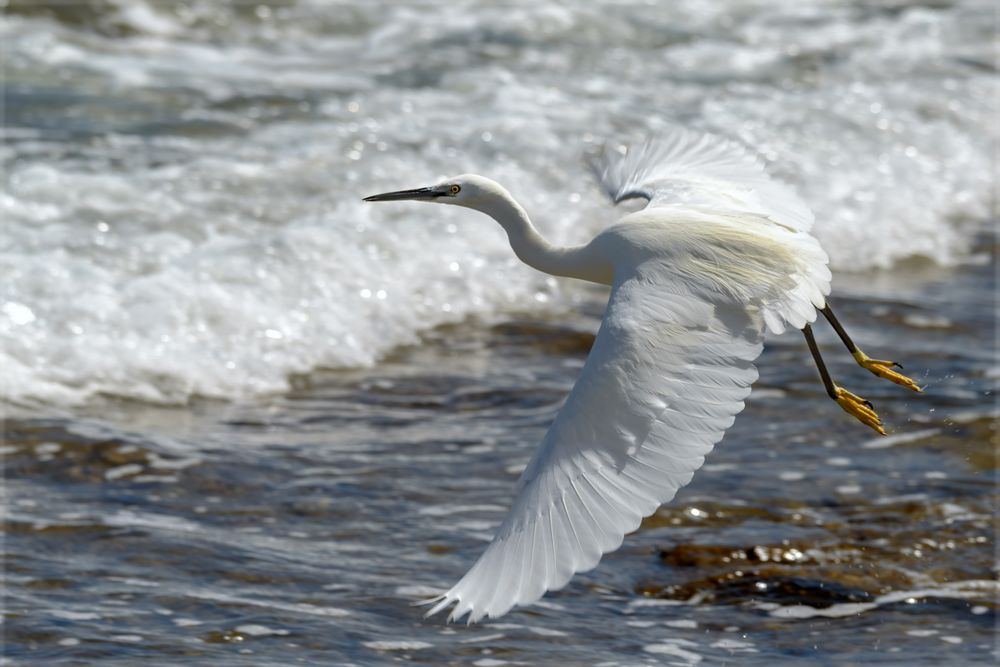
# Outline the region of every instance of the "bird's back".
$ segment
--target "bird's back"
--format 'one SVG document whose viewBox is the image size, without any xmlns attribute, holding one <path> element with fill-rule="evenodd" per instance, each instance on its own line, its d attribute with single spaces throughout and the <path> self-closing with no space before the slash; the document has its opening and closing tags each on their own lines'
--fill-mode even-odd
<svg viewBox="0 0 1000 667">
<path fill-rule="evenodd" d="M 651 207 L 625 216 L 593 241 L 615 263 L 615 271 L 660 272 L 688 290 L 712 302 L 731 302 L 759 309 L 769 329 L 779 333 L 788 325 L 800 328 L 815 318 L 815 308 L 823 305 L 831 277 L 826 265 L 827 257 L 815 238 L 805 232 L 791 230 L 761 215 L 680 207 Z"/>
</svg>

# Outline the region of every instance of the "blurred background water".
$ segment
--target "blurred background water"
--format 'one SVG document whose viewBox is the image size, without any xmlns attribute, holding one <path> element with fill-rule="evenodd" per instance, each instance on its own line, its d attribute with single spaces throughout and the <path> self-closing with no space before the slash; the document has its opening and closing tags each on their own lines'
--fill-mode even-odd
<svg viewBox="0 0 1000 667">
<path fill-rule="evenodd" d="M 6 0 L 0 27 L 4 87 L 0 256 L 0 394 L 4 408 L 4 664 L 387 664 L 404 660 L 432 664 L 989 664 L 992 658 L 996 612 L 995 507 L 996 123 L 995 8 L 984 2 L 489 3 L 374 3 L 100 0 L 54 3 Z M 504 183 L 556 243 L 585 241 L 617 216 L 590 181 L 580 156 L 605 142 L 653 135 L 670 122 L 731 136 L 755 148 L 817 211 L 816 232 L 833 258 L 837 312 L 871 354 L 899 359 L 928 389 L 918 398 L 860 371 L 821 329 L 831 366 L 847 387 L 873 400 L 894 432 L 875 439 L 827 400 L 798 334 L 775 338 L 760 361 L 761 378 L 747 409 L 692 483 L 597 568 L 528 609 L 472 629 L 424 619 L 409 604 L 449 585 L 470 566 L 507 508 L 514 481 L 582 366 L 607 297 L 603 290 L 548 278 L 516 263 L 498 226 L 474 213 L 445 207 L 363 205 L 361 195 L 429 183 L 446 174 L 479 171 Z"/>
</svg>

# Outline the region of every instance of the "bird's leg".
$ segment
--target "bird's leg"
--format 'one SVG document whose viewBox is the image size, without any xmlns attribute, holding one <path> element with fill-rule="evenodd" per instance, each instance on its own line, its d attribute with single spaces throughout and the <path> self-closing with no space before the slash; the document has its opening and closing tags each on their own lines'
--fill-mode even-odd
<svg viewBox="0 0 1000 667">
<path fill-rule="evenodd" d="M 806 324 L 802 331 L 818 369 L 824 385 L 829 396 L 838 403 L 840 407 L 866 425 L 885 436 L 881 421 L 870 402 L 836 385 L 831 378 L 821 356 L 810 325 Z"/>
<path fill-rule="evenodd" d="M 923 390 L 910 378 L 894 370 L 893 366 L 902 369 L 902 365 L 894 361 L 871 359 L 852 341 L 827 304 L 821 311 L 839 336 L 858 364 L 877 376 L 890 380 L 890 381 L 919 393 Z"/>
</svg>

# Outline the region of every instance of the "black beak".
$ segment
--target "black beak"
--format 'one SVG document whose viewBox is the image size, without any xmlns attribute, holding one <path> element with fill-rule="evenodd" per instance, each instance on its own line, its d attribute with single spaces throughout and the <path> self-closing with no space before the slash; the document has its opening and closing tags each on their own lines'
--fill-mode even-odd
<svg viewBox="0 0 1000 667">
<path fill-rule="evenodd" d="M 445 194 L 436 188 L 429 187 L 415 189 L 398 191 L 368 196 L 362 200 L 368 202 L 389 201 L 410 200 L 430 200 Z"/>
</svg>

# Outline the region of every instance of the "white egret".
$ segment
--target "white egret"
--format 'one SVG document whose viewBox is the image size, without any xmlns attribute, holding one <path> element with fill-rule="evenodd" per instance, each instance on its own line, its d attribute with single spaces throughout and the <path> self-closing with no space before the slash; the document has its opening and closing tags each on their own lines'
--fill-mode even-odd
<svg viewBox="0 0 1000 667">
<path fill-rule="evenodd" d="M 524 263 L 546 273 L 610 285 L 611 294 L 600 330 L 579 378 L 520 479 L 512 508 L 482 556 L 456 585 L 433 601 L 429 616 L 455 603 L 449 619 L 496 617 L 564 586 L 574 573 L 590 569 L 691 478 L 741 410 L 758 374 L 755 365 L 766 332 L 780 333 L 789 326 L 802 329 L 828 394 L 847 412 L 883 435 L 885 431 L 870 403 L 834 384 L 823 364 L 810 327 L 819 310 L 828 319 L 859 364 L 877 375 L 919 392 L 915 382 L 891 369 L 894 362 L 870 359 L 851 341 L 826 303 L 831 281 L 827 255 L 809 232 L 814 216 L 790 188 L 769 178 L 758 159 L 738 145 L 720 138 L 676 129 L 657 140 L 625 152 L 607 151 L 591 165 L 603 187 L 615 202 L 635 196 L 649 200 L 644 209 L 625 216 L 583 246 L 554 247 L 536 231 L 523 208 L 497 183 L 479 175 L 461 175 L 429 187 L 370 196 L 365 201 L 417 200 L 468 207 L 493 217 L 506 231 L 513 251 Z"/>
</svg>

